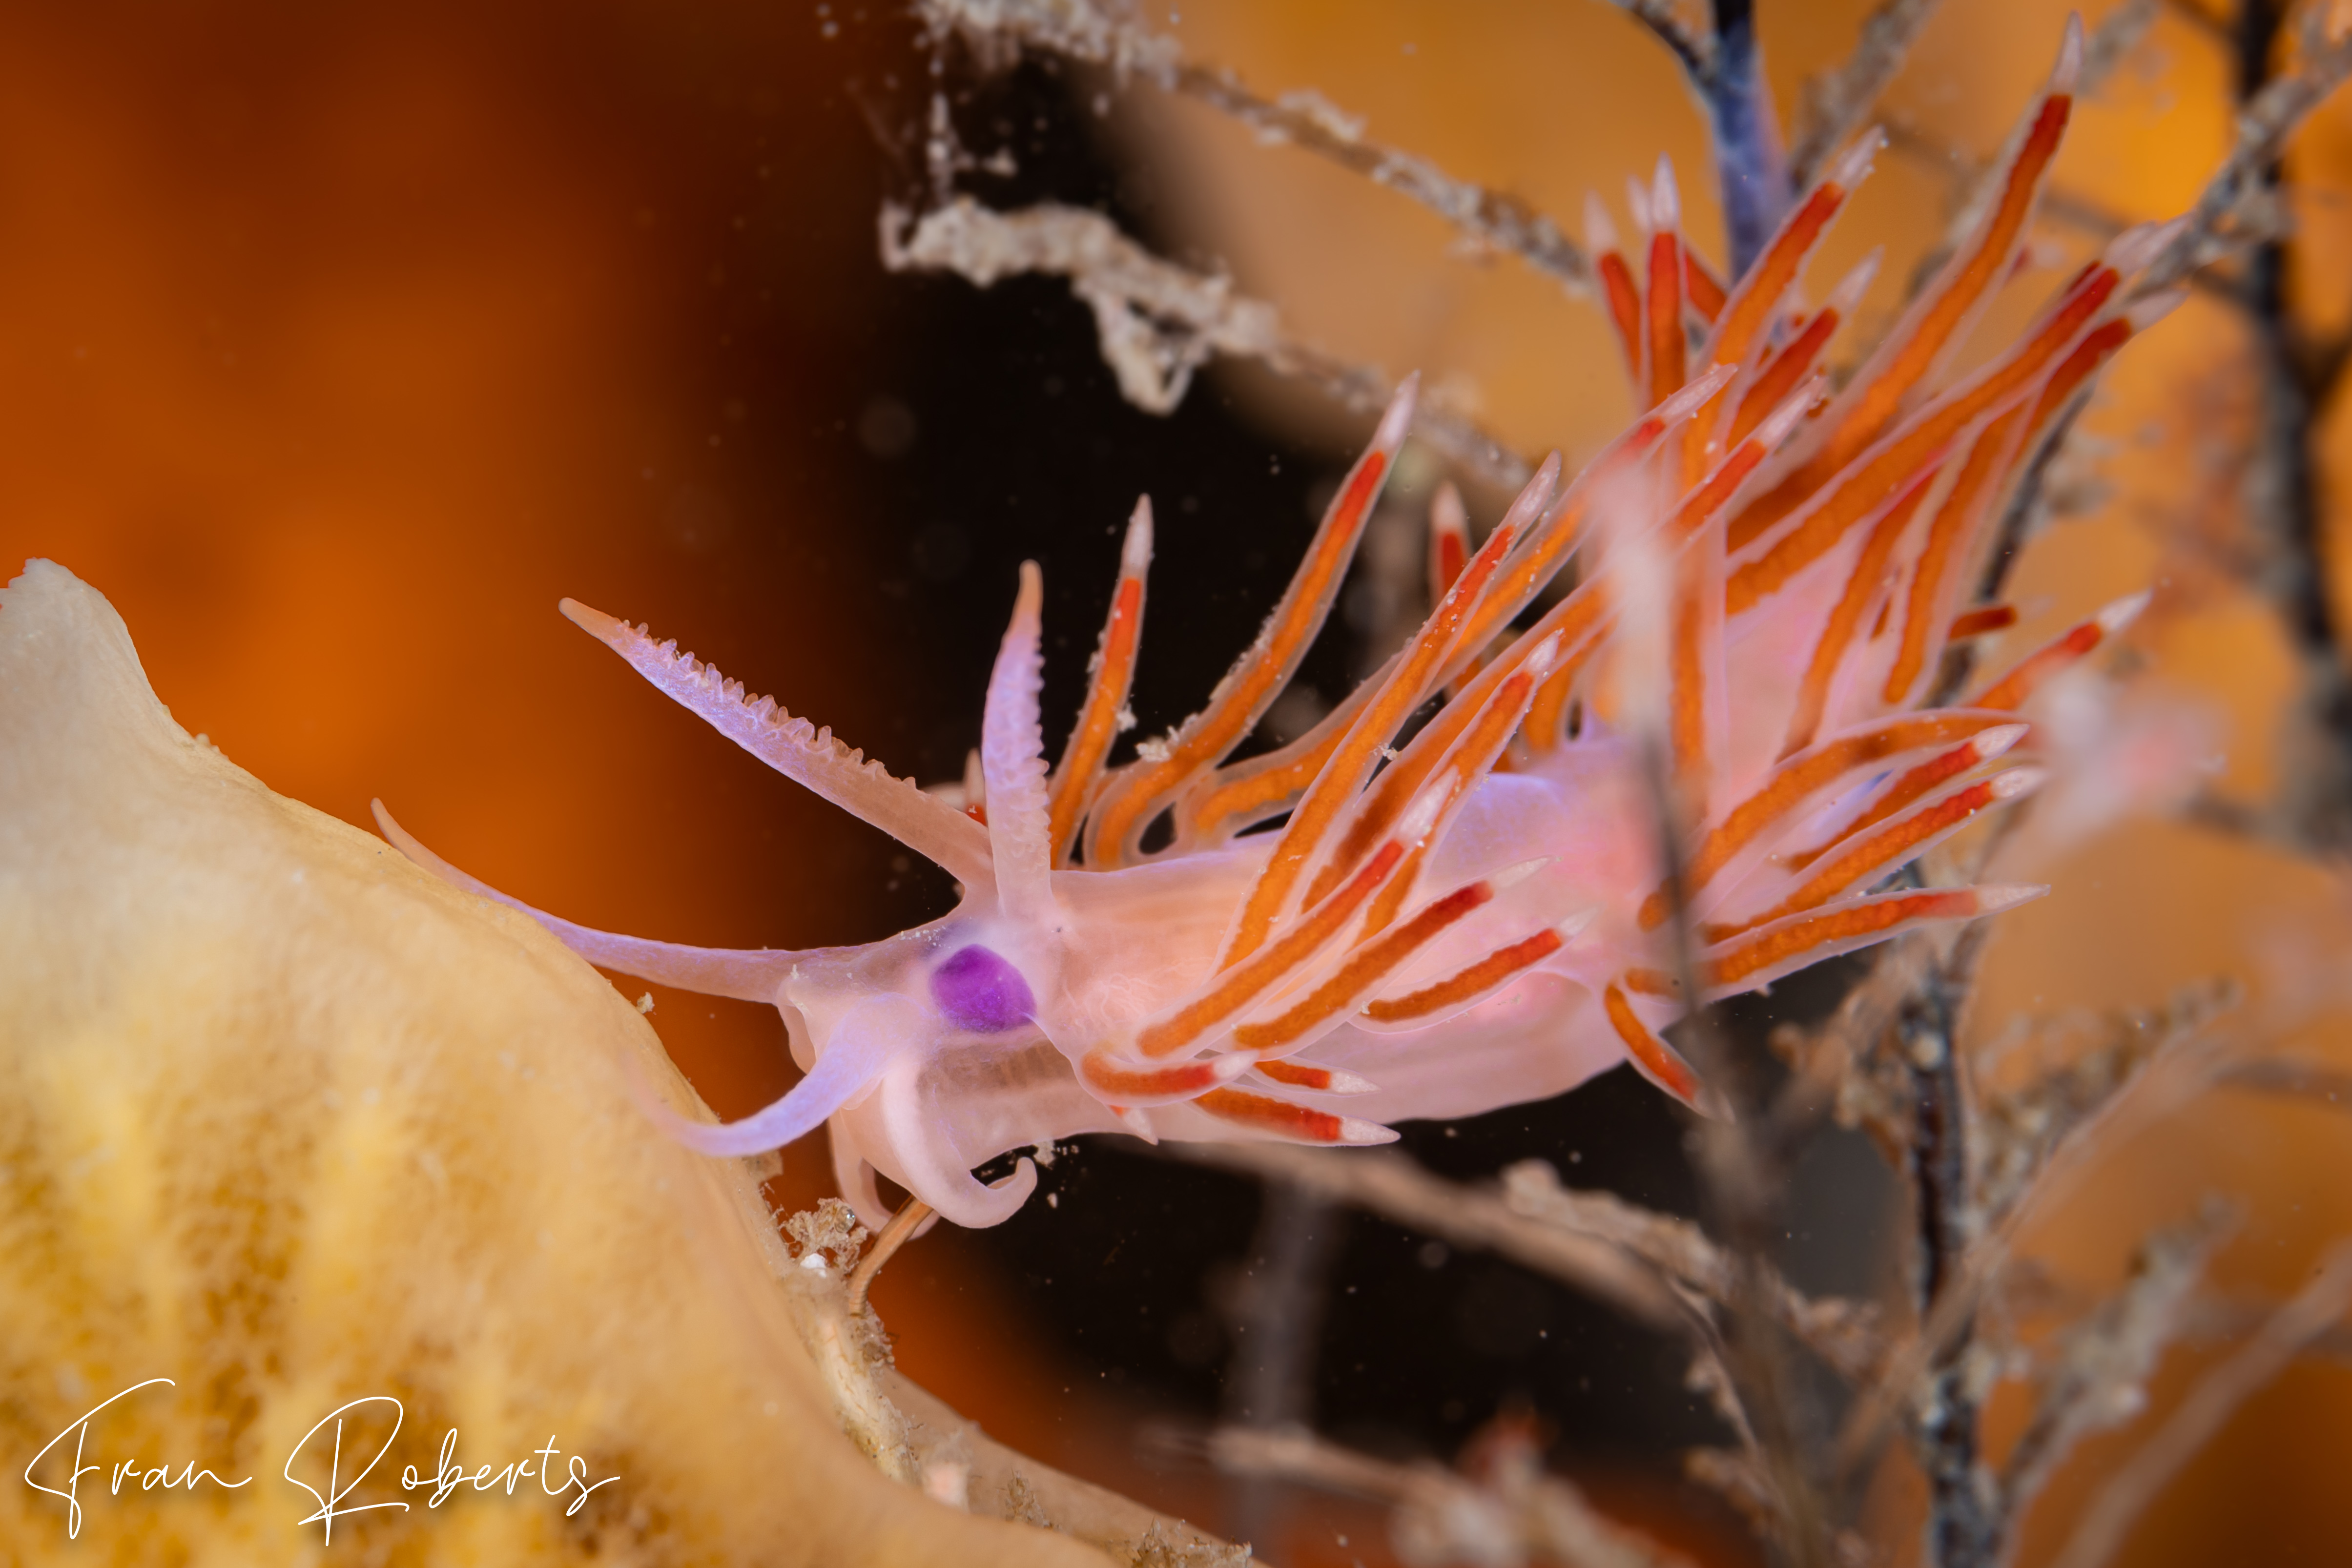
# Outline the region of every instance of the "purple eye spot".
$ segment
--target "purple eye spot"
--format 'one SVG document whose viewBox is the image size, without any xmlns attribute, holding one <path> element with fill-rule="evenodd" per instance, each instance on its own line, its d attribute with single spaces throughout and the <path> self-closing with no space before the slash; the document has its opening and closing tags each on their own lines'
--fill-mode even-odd
<svg viewBox="0 0 2352 1568">
<path fill-rule="evenodd" d="M 960 949 L 932 972 L 929 981 L 933 1002 L 948 1023 L 958 1029 L 979 1034 L 993 1034 L 1013 1029 L 1029 1021 L 1035 1012 L 1035 999 L 1025 979 L 1012 963 L 990 949 L 977 944 Z"/>
</svg>

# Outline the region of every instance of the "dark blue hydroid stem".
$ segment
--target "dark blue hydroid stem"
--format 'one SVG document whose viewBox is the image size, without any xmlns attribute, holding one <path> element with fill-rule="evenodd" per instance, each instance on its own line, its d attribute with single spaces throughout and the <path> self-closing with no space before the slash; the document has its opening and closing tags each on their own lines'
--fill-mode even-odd
<svg viewBox="0 0 2352 1568">
<path fill-rule="evenodd" d="M 1667 6 L 1638 0 L 1619 0 L 1676 59 L 1707 116 L 1728 242 L 1731 280 L 1741 277 L 1774 235 L 1793 199 L 1790 172 L 1756 34 L 1753 0 L 1712 0 L 1712 34 L 1704 37 L 1681 25 Z"/>
<path fill-rule="evenodd" d="M 1742 276 L 1777 230 L 1791 202 L 1790 173 L 1756 35 L 1753 0 L 1714 0 L 1715 45 L 1710 57 L 1692 76 L 1708 113 L 1727 238 L 1732 279 Z"/>
</svg>

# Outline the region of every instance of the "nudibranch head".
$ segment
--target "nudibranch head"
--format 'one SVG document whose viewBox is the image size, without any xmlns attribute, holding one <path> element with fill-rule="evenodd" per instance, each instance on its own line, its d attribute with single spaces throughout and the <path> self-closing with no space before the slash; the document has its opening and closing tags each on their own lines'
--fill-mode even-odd
<svg viewBox="0 0 2352 1568">
<path fill-rule="evenodd" d="M 1894 873 L 2041 779 L 2022 708 L 2038 688 L 2118 632 L 2137 605 L 2115 605 L 1955 704 L 1931 699 L 1948 648 L 2003 623 L 2001 606 L 1970 606 L 1965 590 L 2010 485 L 2101 366 L 2164 306 L 2130 293 L 2164 231 L 2132 231 L 2061 287 L 2026 334 L 1957 380 L 1946 370 L 1980 305 L 2009 280 L 2071 104 L 2073 35 L 1976 229 L 1840 393 L 1824 395 L 1822 356 L 1868 279 L 1865 269 L 1807 310 L 1799 280 L 1875 151 L 1870 137 L 1832 164 L 1741 278 L 1720 282 L 1682 237 L 1670 170 L 1643 193 L 1640 253 L 1629 258 L 1594 204 L 1595 265 L 1644 412 L 1571 482 L 1548 460 L 1477 550 L 1449 495 L 1433 521 L 1428 619 L 1385 666 L 1307 734 L 1265 754 L 1230 761 L 1289 681 L 1328 610 L 1413 416 L 1409 380 L 1343 482 L 1264 630 L 1192 719 L 1112 766 L 1142 629 L 1153 518 L 1138 503 L 1081 711 L 1050 768 L 1039 721 L 1041 582 L 1027 565 L 990 679 L 976 769 L 956 798 L 918 788 L 647 632 L 566 600 L 564 613 L 751 753 L 946 868 L 961 887 L 952 914 L 869 947 L 804 952 L 704 950 L 605 933 L 530 911 L 591 961 L 671 985 L 777 1005 L 806 1075 L 781 1101 L 723 1127 L 670 1118 L 679 1138 L 717 1155 L 772 1149 L 828 1123 L 844 1194 L 879 1224 L 878 1173 L 966 1226 L 1004 1219 L 1035 1184 L 1029 1161 L 993 1186 L 971 1173 L 1003 1152 L 1078 1133 L 1354 1144 L 1387 1141 L 1391 1120 L 1458 1116 L 1552 1095 L 1622 1061 L 1701 1110 L 1709 1092 L 1660 1033 L 1695 1000 L 1731 994 L 1919 925 L 1988 915 L 2041 889 L 1905 884 Z M 441 862 L 382 816 L 395 843 L 460 884 L 502 898 Z M 1661 846 L 1678 833 L 1681 910 L 1669 903 Z M 1535 612 L 1572 560 L 1576 584 Z"/>
</svg>

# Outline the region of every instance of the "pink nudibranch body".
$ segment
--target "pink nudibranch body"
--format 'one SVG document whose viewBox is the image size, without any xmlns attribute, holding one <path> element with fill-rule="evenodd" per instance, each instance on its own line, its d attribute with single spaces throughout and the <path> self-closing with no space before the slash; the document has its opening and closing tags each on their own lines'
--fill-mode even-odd
<svg viewBox="0 0 2352 1568">
<path fill-rule="evenodd" d="M 2021 342 L 1948 386 L 1937 378 L 1990 295 L 2012 275 L 2026 221 L 2066 118 L 2080 34 L 2072 26 L 2057 72 L 2018 137 L 2006 184 L 1974 233 L 1841 395 L 1822 399 L 1816 363 L 1859 284 L 1809 314 L 1796 297 L 1805 261 L 1868 166 L 1874 137 L 1838 162 L 1728 290 L 1696 287 L 1667 171 L 1649 194 L 1651 276 L 1638 279 L 1601 218 L 1591 237 L 1634 380 L 1654 405 L 1570 485 L 1549 460 L 1474 555 L 1449 495 L 1432 532 L 1433 612 L 1416 637 L 1309 735 L 1265 756 L 1226 762 L 1286 684 L 1327 611 L 1412 417 L 1408 382 L 1332 503 L 1283 602 L 1201 712 L 1119 767 L 1106 766 L 1138 652 L 1152 535 L 1149 501 L 1137 506 L 1087 698 L 1058 763 L 1048 769 L 1039 719 L 1041 584 L 1027 565 L 986 693 L 977 801 L 923 792 L 644 630 L 566 600 L 564 613 L 748 751 L 944 867 L 962 886 L 951 915 L 877 943 L 804 952 L 705 950 L 596 931 L 530 910 L 588 960 L 664 984 L 778 1005 L 805 1078 L 772 1106 L 725 1126 L 667 1116 L 677 1137 L 715 1156 L 761 1152 L 828 1124 L 841 1188 L 868 1224 L 883 1221 L 877 1172 L 963 1226 L 1002 1222 L 1036 1184 L 1029 1159 L 992 1186 L 971 1173 L 1004 1152 L 1081 1133 L 1357 1144 L 1389 1141 L 1393 1120 L 1458 1117 L 1557 1094 L 1623 1060 L 1687 1103 L 1708 1109 L 1707 1090 L 1659 1033 L 1685 1010 L 1661 867 L 1662 809 L 1678 812 L 1692 976 L 1709 997 L 1729 994 L 1926 922 L 1985 915 L 2040 889 L 1886 885 L 1926 849 L 2039 782 L 2020 704 L 2122 626 L 2138 601 L 2113 606 L 1954 707 L 1924 705 L 1948 645 L 2003 618 L 1969 606 L 1964 590 L 2012 477 L 2105 359 L 2157 312 L 2128 291 L 2162 233 L 2134 230 L 2065 285 Z M 377 808 L 387 836 L 444 877 L 513 905 L 416 844 Z M 1521 633 L 1510 629 L 1572 558 L 1580 580 Z M 1394 750 L 1410 717 L 1443 692 L 1437 715 Z M 1173 840 L 1146 853 L 1144 830 L 1165 814 Z"/>
</svg>

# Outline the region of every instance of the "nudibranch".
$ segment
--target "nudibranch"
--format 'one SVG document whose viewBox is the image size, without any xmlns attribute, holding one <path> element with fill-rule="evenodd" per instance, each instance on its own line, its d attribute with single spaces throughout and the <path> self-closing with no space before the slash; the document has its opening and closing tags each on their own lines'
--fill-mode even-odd
<svg viewBox="0 0 2352 1568">
<path fill-rule="evenodd" d="M 1109 766 L 1139 651 L 1153 527 L 1148 499 L 1135 509 L 1083 709 L 1050 769 L 1040 727 L 1040 576 L 1027 564 L 988 685 L 977 767 L 961 800 L 922 790 L 646 631 L 568 600 L 562 612 L 750 752 L 944 868 L 961 886 L 951 915 L 868 946 L 721 952 L 611 934 L 528 910 L 594 964 L 688 990 L 775 1004 L 805 1076 L 775 1104 L 723 1126 L 669 1117 L 678 1138 L 716 1156 L 770 1151 L 828 1123 L 838 1181 L 864 1219 L 881 1222 L 877 1172 L 962 1226 L 1003 1222 L 1036 1184 L 1031 1160 L 988 1185 L 972 1170 L 1007 1152 L 1081 1133 L 1364 1145 L 1391 1140 L 1391 1121 L 1458 1117 L 1557 1094 L 1623 1060 L 1684 1102 L 1707 1109 L 1709 1093 L 1661 1033 L 1687 1008 L 1681 975 L 1719 998 L 1920 925 L 1984 916 L 2042 890 L 2020 886 L 1919 887 L 1890 879 L 1931 847 L 2037 783 L 2021 704 L 2128 620 L 2137 603 L 2116 605 L 1953 705 L 1930 700 L 1948 650 L 2010 617 L 1966 593 L 2012 479 L 2100 366 L 2168 303 L 2131 290 L 2168 233 L 2135 229 L 2062 285 L 2024 336 L 1963 376 L 1949 364 L 1986 303 L 2020 271 L 2027 222 L 2067 120 L 2081 41 L 2075 26 L 1975 229 L 1836 396 L 1823 396 L 1819 364 L 1864 276 L 1805 309 L 1800 277 L 1873 158 L 1874 136 L 1847 152 L 1798 205 L 1746 276 L 1721 282 L 1684 239 L 1671 171 L 1634 193 L 1642 241 L 1630 260 L 1596 202 L 1588 224 L 1606 300 L 1645 413 L 1569 484 L 1548 460 L 1475 553 L 1450 497 L 1432 526 L 1432 612 L 1411 641 L 1307 734 L 1261 756 L 1228 761 L 1285 688 L 1322 622 L 1412 422 L 1410 381 L 1337 492 L 1285 596 L 1198 714 Z M 388 837 L 444 877 L 521 909 L 418 846 L 377 808 Z M 1662 849 L 1681 837 L 1675 908 Z M 1575 586 L 1536 613 L 1572 560 Z"/>
</svg>

